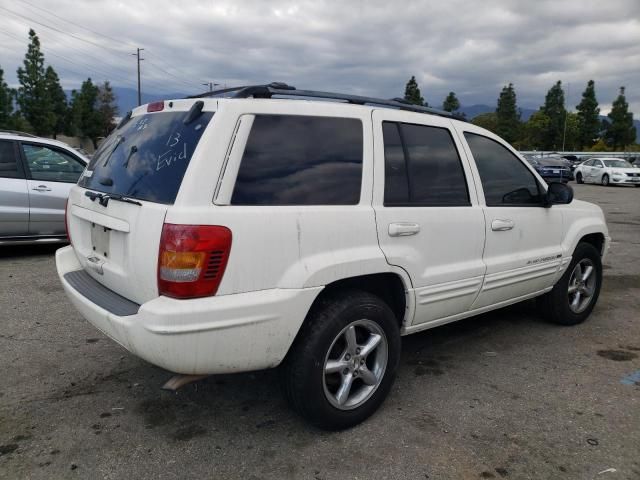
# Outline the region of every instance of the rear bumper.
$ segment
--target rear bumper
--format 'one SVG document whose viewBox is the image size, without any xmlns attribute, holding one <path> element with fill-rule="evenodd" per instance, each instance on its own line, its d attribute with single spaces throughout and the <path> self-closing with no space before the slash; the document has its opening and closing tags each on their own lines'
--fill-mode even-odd
<svg viewBox="0 0 640 480">
<path fill-rule="evenodd" d="M 151 363 L 173 372 L 187 374 L 203 374 L 228 373 L 263 369 L 276 366 L 283 360 L 309 309 L 322 287 L 299 289 L 274 289 L 215 297 L 187 300 L 177 300 L 162 296 L 141 305 L 136 314 L 125 316 L 115 315 L 92 301 L 73 287 L 65 278 L 65 274 L 82 269 L 71 245 L 56 251 L 56 266 L 60 280 L 69 299 L 82 315 L 93 325 L 132 353 Z"/>
</svg>

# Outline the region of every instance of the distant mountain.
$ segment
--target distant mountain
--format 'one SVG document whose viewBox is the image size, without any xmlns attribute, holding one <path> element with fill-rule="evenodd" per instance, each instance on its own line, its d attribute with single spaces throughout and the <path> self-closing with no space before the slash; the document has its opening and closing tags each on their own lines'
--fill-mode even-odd
<svg viewBox="0 0 640 480">
<path fill-rule="evenodd" d="M 484 104 L 476 104 L 478 105 L 465 106 L 461 106 L 460 111 L 464 113 L 468 119 L 472 119 L 478 115 L 486 113 L 495 112 L 495 108 Z M 527 108 L 521 108 L 521 118 L 525 121 L 529 119 L 531 115 L 538 110 Z"/>
<path fill-rule="evenodd" d="M 116 97 L 116 101 L 118 108 L 118 112 L 119 116 L 123 116 L 128 111 L 137 106 L 137 90 L 128 88 L 118 87 L 113 87 L 113 90 Z M 141 96 L 142 104 L 145 104 L 154 101 L 166 99 L 175 99 L 187 97 L 187 94 L 181 93 L 145 93 L 144 90 Z"/>
</svg>

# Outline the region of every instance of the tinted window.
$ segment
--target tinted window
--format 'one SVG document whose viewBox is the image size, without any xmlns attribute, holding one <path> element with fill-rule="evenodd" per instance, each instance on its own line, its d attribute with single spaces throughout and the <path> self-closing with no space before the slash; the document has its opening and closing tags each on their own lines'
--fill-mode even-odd
<svg viewBox="0 0 640 480">
<path fill-rule="evenodd" d="M 539 204 L 541 200 L 537 182 L 534 176 L 516 156 L 503 146 L 493 140 L 480 135 L 465 132 L 466 138 L 478 168 L 484 192 L 486 204 L 490 206 L 505 205 L 516 205 Z"/>
<path fill-rule="evenodd" d="M 149 201 L 167 204 L 173 204 L 191 157 L 202 135 L 213 115 L 213 112 L 205 112 L 185 125 L 188 111 L 145 114 L 132 118 L 123 126 L 112 133 L 103 143 L 92 159 L 85 175 L 80 178 L 79 186 L 107 193 L 114 193 Z"/>
<path fill-rule="evenodd" d="M 84 171 L 85 165 L 75 158 L 68 154 L 57 149 L 50 148 L 42 145 L 26 144 L 23 143 L 22 146 L 27 163 L 28 169 L 33 180 L 66 182 L 76 183 L 81 173 Z"/>
<path fill-rule="evenodd" d="M 386 206 L 400 205 L 433 206 L 469 205 L 469 196 L 461 161 L 449 130 L 444 128 L 399 123 L 383 122 L 383 131 L 385 146 L 385 198 L 384 202 Z"/>
<path fill-rule="evenodd" d="M 583 164 L 586 166 L 592 166 L 594 162 L 593 160 L 588 160 Z"/>
<path fill-rule="evenodd" d="M 409 203 L 409 180 L 407 174 L 405 156 L 399 130 L 399 124 L 391 122 L 383 122 L 383 130 L 385 161 L 385 182 L 384 205 L 401 205 Z"/>
<path fill-rule="evenodd" d="M 231 203 L 237 205 L 325 205 L 358 204 L 360 197 L 362 171 L 363 143 L 362 122 L 356 119 L 282 115 L 256 115 L 252 127 L 241 163 L 233 193 Z"/>
<path fill-rule="evenodd" d="M 16 155 L 14 142 L 10 141 L 0 141 L 0 177 L 9 178 L 24 178 L 19 168 L 18 160 Z"/>
</svg>

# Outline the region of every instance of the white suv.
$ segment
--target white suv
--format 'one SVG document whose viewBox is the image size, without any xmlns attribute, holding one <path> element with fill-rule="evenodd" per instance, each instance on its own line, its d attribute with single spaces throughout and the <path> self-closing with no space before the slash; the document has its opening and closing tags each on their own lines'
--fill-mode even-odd
<svg viewBox="0 0 640 480">
<path fill-rule="evenodd" d="M 571 188 L 561 184 L 547 185 L 508 144 L 486 130 L 433 110 L 393 101 L 298 90 L 282 84 L 224 90 L 207 97 L 159 102 L 136 108 L 100 148 L 70 195 L 66 213 L 71 245 L 56 252 L 58 274 L 72 303 L 90 322 L 129 351 L 158 366 L 182 374 L 217 374 L 280 367 L 286 394 L 293 407 L 312 423 L 331 430 L 350 427 L 375 412 L 390 390 L 400 357 L 400 337 L 537 296 L 549 320 L 568 325 L 582 322 L 594 308 L 602 282 L 602 260 L 610 241 L 601 208 L 572 198 Z"/>
</svg>

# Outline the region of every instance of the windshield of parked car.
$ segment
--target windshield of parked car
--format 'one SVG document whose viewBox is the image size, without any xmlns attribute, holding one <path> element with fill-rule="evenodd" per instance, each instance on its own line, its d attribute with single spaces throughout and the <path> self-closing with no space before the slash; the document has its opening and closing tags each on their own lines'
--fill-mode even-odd
<svg viewBox="0 0 640 480">
<path fill-rule="evenodd" d="M 79 182 L 79 186 L 97 191 L 165 204 L 173 204 L 191 157 L 202 135 L 213 115 L 213 112 L 205 112 L 191 121 L 187 120 L 189 112 L 182 111 L 143 114 L 132 118 L 120 128 L 115 130 L 103 143 L 97 151 Z"/>
<path fill-rule="evenodd" d="M 631 168 L 632 166 L 627 161 L 623 160 L 613 159 L 615 160 L 602 160 L 606 167 L 619 168 Z"/>
</svg>

